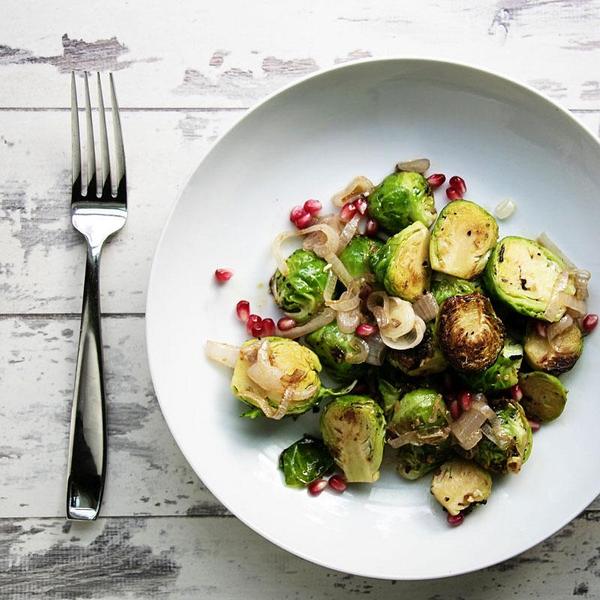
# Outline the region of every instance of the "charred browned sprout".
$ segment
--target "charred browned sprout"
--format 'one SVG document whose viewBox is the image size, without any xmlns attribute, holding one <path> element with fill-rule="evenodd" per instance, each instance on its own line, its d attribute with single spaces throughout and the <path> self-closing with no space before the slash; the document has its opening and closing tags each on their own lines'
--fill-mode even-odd
<svg viewBox="0 0 600 600">
<path fill-rule="evenodd" d="M 570 327 L 552 339 L 552 344 L 548 338 L 544 326 L 533 321 L 528 324 L 524 344 L 524 352 L 526 361 L 533 369 L 547 372 L 555 375 L 559 375 L 568 371 L 573 367 L 581 355 L 583 348 L 583 337 L 580 329 L 576 326 Z"/>
<path fill-rule="evenodd" d="M 480 293 L 449 297 L 442 306 L 438 320 L 438 336 L 441 348 L 448 361 L 456 370 L 464 372 L 474 372 L 481 371 L 491 366 L 496 360 L 504 344 L 505 333 L 503 324 L 496 316 L 489 300 Z"/>
<path fill-rule="evenodd" d="M 422 342 L 414 348 L 402 351 L 394 350 L 390 350 L 386 355 L 386 360 L 395 368 L 412 377 L 419 377 L 437 374 L 443 371 L 447 368 L 448 364 L 440 348 L 436 334 L 433 320 L 427 326 Z"/>
<path fill-rule="evenodd" d="M 559 417 L 562 413 L 566 404 L 567 398 L 567 390 L 557 377 L 546 373 L 534 371 L 536 372 L 525 373 L 520 375 L 519 381 L 523 394 L 523 398 L 521 403 L 528 417 L 539 422 L 546 422 L 551 421 Z"/>
</svg>

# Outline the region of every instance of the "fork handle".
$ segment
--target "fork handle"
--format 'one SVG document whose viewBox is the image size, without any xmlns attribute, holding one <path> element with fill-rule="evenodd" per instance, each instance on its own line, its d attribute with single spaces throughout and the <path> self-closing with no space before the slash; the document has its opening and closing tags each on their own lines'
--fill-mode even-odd
<svg viewBox="0 0 600 600">
<path fill-rule="evenodd" d="M 100 314 L 99 271 L 101 246 L 94 247 L 88 244 L 80 335 L 76 368 L 70 432 L 69 459 L 67 473 L 67 518 L 75 520 L 94 520 L 98 516 L 104 487 L 106 466 L 106 418 Z"/>
</svg>

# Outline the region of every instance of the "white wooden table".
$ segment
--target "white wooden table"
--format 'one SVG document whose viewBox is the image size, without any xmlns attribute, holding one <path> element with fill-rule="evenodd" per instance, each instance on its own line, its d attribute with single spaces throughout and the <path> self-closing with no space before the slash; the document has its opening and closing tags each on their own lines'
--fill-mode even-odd
<svg viewBox="0 0 600 600">
<path fill-rule="evenodd" d="M 280 0 L 237 2 L 107 0 L 83 3 L 3 0 L 0 38 L 0 598 L 217 598 L 221 599 L 346 598 L 363 594 L 373 598 L 474 599 L 600 597 L 600 505 L 598 501 L 555 536 L 519 557 L 482 572 L 430 582 L 386 582 L 353 577 L 316 567 L 269 544 L 232 517 L 210 494 L 187 465 L 168 432 L 155 399 L 145 359 L 144 316 L 146 287 L 152 255 L 170 204 L 213 140 L 251 105 L 271 91 L 321 67 L 370 56 L 421 55 L 468 61 L 508 74 L 543 91 L 574 112 L 596 135 L 600 120 L 600 0 L 399 1 L 287 2 Z M 109 403 L 109 472 L 102 518 L 92 524 L 72 524 L 64 521 L 64 478 L 85 249 L 69 223 L 69 74 L 71 70 L 116 70 L 128 161 L 130 216 L 126 228 L 105 251 L 103 269 L 103 318 Z"/>
</svg>

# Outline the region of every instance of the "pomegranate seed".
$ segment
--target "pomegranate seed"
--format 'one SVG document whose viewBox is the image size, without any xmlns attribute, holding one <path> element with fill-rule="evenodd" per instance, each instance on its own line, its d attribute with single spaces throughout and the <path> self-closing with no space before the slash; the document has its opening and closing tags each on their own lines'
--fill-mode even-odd
<svg viewBox="0 0 600 600">
<path fill-rule="evenodd" d="M 534 432 L 538 431 L 540 429 L 541 425 L 539 422 L 529 419 L 529 423 L 532 430 Z"/>
<path fill-rule="evenodd" d="M 318 214 L 322 210 L 322 205 L 320 201 L 313 199 L 309 199 L 304 203 L 303 210 L 313 216 Z"/>
<path fill-rule="evenodd" d="M 464 179 L 458 176 L 452 176 L 449 181 L 449 186 L 455 189 L 463 196 L 467 190 L 467 187 Z"/>
<path fill-rule="evenodd" d="M 453 420 L 457 420 L 460 417 L 461 413 L 461 409 L 458 400 L 453 400 L 450 404 L 449 408 L 451 416 Z"/>
<path fill-rule="evenodd" d="M 256 338 L 259 338 L 265 335 L 263 331 L 263 323 L 262 321 L 252 325 L 251 330 L 251 335 Z"/>
<path fill-rule="evenodd" d="M 295 327 L 297 322 L 293 319 L 289 317 L 283 317 L 279 319 L 277 324 L 277 328 L 282 331 L 287 331 Z"/>
<path fill-rule="evenodd" d="M 215 270 L 215 277 L 218 282 L 222 283 L 227 281 L 232 278 L 233 272 L 230 270 L 222 268 L 219 268 Z"/>
<path fill-rule="evenodd" d="M 536 321 L 535 323 L 536 333 L 541 337 L 546 338 L 547 334 L 547 324 L 541 321 Z"/>
<path fill-rule="evenodd" d="M 329 478 L 328 485 L 335 491 L 340 493 L 344 492 L 347 488 L 347 484 L 345 480 L 342 476 L 338 475 L 334 475 Z"/>
<path fill-rule="evenodd" d="M 250 305 L 248 301 L 244 300 L 240 300 L 236 306 L 236 312 L 238 317 L 242 322 L 247 323 L 250 312 Z"/>
<path fill-rule="evenodd" d="M 365 198 L 361 196 L 354 201 L 354 203 L 359 214 L 363 215 L 367 212 L 368 204 L 366 198 Z"/>
<path fill-rule="evenodd" d="M 460 393 L 458 401 L 462 410 L 463 411 L 467 411 L 471 408 L 472 404 L 472 394 L 468 391 L 464 391 Z"/>
<path fill-rule="evenodd" d="M 298 229 L 303 229 L 311 225 L 313 221 L 313 216 L 309 213 L 305 213 L 297 219 L 294 223 Z"/>
<path fill-rule="evenodd" d="M 248 333 L 252 335 L 253 333 L 253 329 L 255 325 L 259 325 L 262 321 L 261 317 L 255 314 L 250 314 L 247 319 L 246 322 L 246 328 Z"/>
<path fill-rule="evenodd" d="M 587 314 L 582 321 L 582 327 L 584 332 L 589 334 L 595 329 L 598 323 L 599 318 L 597 314 Z"/>
<path fill-rule="evenodd" d="M 371 324 L 363 323 L 358 326 L 355 331 L 356 334 L 361 337 L 368 337 L 373 334 L 377 331 L 377 327 Z"/>
<path fill-rule="evenodd" d="M 521 387 L 517 384 L 511 388 L 511 396 L 514 401 L 519 402 L 521 401 L 523 397 L 523 393 Z"/>
<path fill-rule="evenodd" d="M 427 179 L 427 183 L 428 182 L 432 190 L 434 190 L 441 186 L 446 180 L 445 174 L 440 173 L 430 175 Z"/>
<path fill-rule="evenodd" d="M 272 318 L 267 318 L 262 320 L 261 326 L 262 328 L 262 335 L 267 336 L 273 336 L 275 333 L 275 323 Z"/>
<path fill-rule="evenodd" d="M 357 208 L 354 202 L 350 202 L 345 204 L 342 208 L 340 212 L 340 217 L 343 222 L 349 222 L 355 214 L 357 212 Z"/>
<path fill-rule="evenodd" d="M 296 206 L 291 210 L 290 215 L 290 221 L 295 224 L 298 219 L 303 216 L 306 212 L 304 208 L 300 206 Z"/>
<path fill-rule="evenodd" d="M 323 479 L 318 479 L 311 482 L 308 486 L 308 492 L 313 496 L 317 496 L 326 488 L 328 484 L 327 480 Z"/>
<path fill-rule="evenodd" d="M 462 195 L 459 190 L 453 187 L 448 187 L 446 190 L 446 195 L 449 201 L 452 201 L 462 199 Z"/>
<path fill-rule="evenodd" d="M 368 219 L 366 224 L 365 233 L 367 236 L 372 237 L 376 235 L 378 231 L 379 227 L 377 221 L 376 221 L 372 219 Z"/>
<path fill-rule="evenodd" d="M 463 515 L 459 513 L 458 515 L 452 515 L 448 514 L 447 517 L 447 521 L 450 526 L 454 527 L 458 526 L 462 524 L 464 520 L 464 516 Z"/>
<path fill-rule="evenodd" d="M 360 289 L 359 294 L 359 298 L 362 300 L 366 300 L 369 296 L 372 293 L 373 289 L 370 285 L 365 283 Z"/>
</svg>

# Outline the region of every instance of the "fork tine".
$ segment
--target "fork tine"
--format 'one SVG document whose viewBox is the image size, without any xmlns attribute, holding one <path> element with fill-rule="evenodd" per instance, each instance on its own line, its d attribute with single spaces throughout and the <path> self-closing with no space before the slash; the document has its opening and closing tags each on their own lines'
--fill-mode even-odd
<svg viewBox="0 0 600 600">
<path fill-rule="evenodd" d="M 90 191 L 97 196 L 96 171 L 96 167 L 92 116 L 89 87 L 88 73 L 84 71 L 85 95 L 86 127 L 86 144 L 87 166 L 87 174 L 86 172 L 87 184 L 86 195 L 89 196 Z"/>
<path fill-rule="evenodd" d="M 81 194 L 81 163 L 80 134 L 78 108 L 76 83 L 74 71 L 71 72 L 71 117 L 72 139 L 72 181 L 73 191 L 72 196 L 74 200 L 79 198 Z"/>
<path fill-rule="evenodd" d="M 126 202 L 126 171 L 124 147 L 120 117 L 119 108 L 116 95 L 112 72 L 109 76 L 111 95 L 112 116 L 115 147 L 114 150 L 116 171 L 115 175 L 117 200 L 122 202 Z"/>
<path fill-rule="evenodd" d="M 100 147 L 101 181 L 102 198 L 105 200 L 110 200 L 112 196 L 110 169 L 110 158 L 108 142 L 104 103 L 102 90 L 100 73 L 97 71 L 98 100 L 99 122 Z"/>
</svg>

